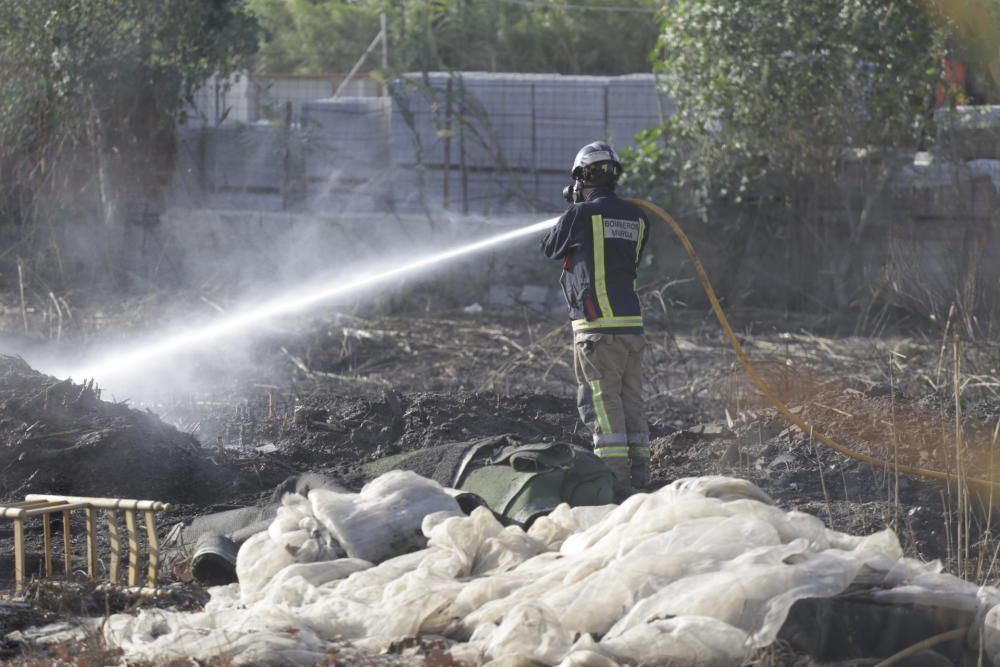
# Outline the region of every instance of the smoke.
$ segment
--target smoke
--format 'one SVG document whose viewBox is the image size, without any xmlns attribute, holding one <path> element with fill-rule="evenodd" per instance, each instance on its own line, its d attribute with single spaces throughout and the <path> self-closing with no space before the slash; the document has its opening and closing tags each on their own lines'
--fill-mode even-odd
<svg viewBox="0 0 1000 667">
<path fill-rule="evenodd" d="M 113 345 L 73 359 L 51 355 L 41 360 L 40 369 L 58 377 L 71 377 L 76 380 L 93 379 L 102 387 L 118 392 L 138 390 L 151 383 L 171 387 L 187 384 L 194 380 L 188 373 L 195 367 L 218 361 L 222 353 L 229 363 L 247 361 L 248 347 L 244 344 L 263 332 L 280 317 L 309 311 L 323 305 L 333 304 L 348 298 L 368 295 L 396 284 L 400 280 L 416 277 L 458 260 L 546 230 L 555 224 L 556 218 L 537 222 L 478 241 L 456 245 L 446 250 L 421 254 L 415 257 L 409 252 L 406 259 L 383 256 L 382 260 L 331 272 L 321 279 L 288 287 L 262 300 L 250 297 L 230 313 L 214 318 L 180 324 L 143 339 Z"/>
<path fill-rule="evenodd" d="M 527 256 L 516 247 L 481 258 L 469 273 L 461 259 L 544 230 L 552 221 L 528 224 L 523 198 L 504 196 L 510 184 L 471 173 L 468 185 L 453 172 L 451 181 L 432 170 L 392 167 L 390 157 L 392 134 L 386 134 L 387 100 L 374 98 L 311 104 L 310 111 L 288 127 L 250 125 L 179 129 L 176 176 L 157 219 L 148 225 L 104 226 L 99 231 L 80 225 L 65 225 L 60 240 L 71 282 L 80 287 L 74 296 L 83 313 L 111 304 L 105 324 L 73 322 L 76 329 L 62 345 L 29 347 L 22 341 L 0 341 L 3 349 L 19 351 L 35 368 L 59 377 L 96 381 L 108 397 L 141 403 L 163 414 L 173 395 L 199 394 L 212 401 L 210 385 L 254 376 L 257 382 L 278 365 L 258 357 L 263 346 L 272 353 L 312 325 L 288 316 L 318 313 L 359 300 L 373 304 L 424 297 L 436 307 L 472 303 L 485 297 L 490 280 L 497 276 L 519 285 L 551 280 L 553 267 L 532 252 L 530 262 L 549 275 L 531 280 L 534 268 L 518 258 Z M 136 307 L 137 326 L 129 322 L 129 309 L 119 297 L 127 289 L 156 305 Z M 433 290 L 411 290 L 411 281 L 447 264 L 449 272 L 434 274 Z M 501 222 L 448 212 L 454 210 L 505 211 Z"/>
</svg>

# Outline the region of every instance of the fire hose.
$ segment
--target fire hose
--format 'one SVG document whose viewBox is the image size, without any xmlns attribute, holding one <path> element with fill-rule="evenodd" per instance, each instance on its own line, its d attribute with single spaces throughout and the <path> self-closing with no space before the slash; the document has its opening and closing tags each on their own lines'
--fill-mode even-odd
<svg viewBox="0 0 1000 667">
<path fill-rule="evenodd" d="M 703 265 L 690 240 L 678 223 L 668 214 L 655 204 L 644 200 L 632 199 L 632 203 L 640 206 L 664 222 L 673 232 L 681 243 L 695 269 L 698 278 L 710 302 L 712 308 L 728 340 L 744 368 L 757 388 L 786 420 L 826 446 L 850 458 L 901 473 L 953 482 L 957 481 L 990 489 L 1000 486 L 1000 482 L 892 462 L 856 450 L 832 439 L 795 414 L 767 384 L 751 362 L 730 325 Z"/>
</svg>

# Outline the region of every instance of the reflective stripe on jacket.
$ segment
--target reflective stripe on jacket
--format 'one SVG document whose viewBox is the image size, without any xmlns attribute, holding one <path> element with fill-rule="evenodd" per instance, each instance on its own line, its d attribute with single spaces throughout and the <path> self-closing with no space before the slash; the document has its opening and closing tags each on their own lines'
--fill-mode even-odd
<svg viewBox="0 0 1000 667">
<path fill-rule="evenodd" d="M 548 258 L 564 260 L 561 282 L 575 332 L 624 334 L 643 333 L 643 324 L 639 300 L 635 291 L 637 268 L 648 239 L 648 225 L 639 207 L 615 195 L 613 191 L 599 188 L 592 192 L 586 201 L 572 205 L 542 240 L 542 251 Z"/>
</svg>

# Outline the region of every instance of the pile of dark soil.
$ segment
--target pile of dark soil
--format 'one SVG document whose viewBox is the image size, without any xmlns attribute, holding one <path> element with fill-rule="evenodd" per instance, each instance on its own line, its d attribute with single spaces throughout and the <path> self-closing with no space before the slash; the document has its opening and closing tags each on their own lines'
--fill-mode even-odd
<svg viewBox="0 0 1000 667">
<path fill-rule="evenodd" d="M 569 399 L 540 395 L 501 396 L 497 394 L 460 392 L 454 394 L 422 393 L 402 395 L 389 391 L 377 399 L 313 400 L 297 410 L 294 426 L 282 439 L 285 450 L 291 459 L 298 462 L 323 464 L 338 463 L 359 463 L 406 451 L 504 433 L 514 433 L 526 440 L 579 440 L 575 406 Z"/>
<path fill-rule="evenodd" d="M 278 483 L 283 475 L 305 472 L 322 472 L 334 475 L 349 487 L 363 484 L 362 466 L 385 456 L 510 432 L 527 441 L 556 441 L 586 444 L 589 438 L 581 429 L 573 399 L 537 394 L 500 395 L 492 392 L 457 391 L 450 393 L 426 392 L 400 393 L 390 389 L 367 394 L 347 394 L 317 385 L 312 392 L 293 400 L 281 394 L 279 399 L 252 401 L 221 419 L 229 459 L 242 467 L 253 469 L 263 485 Z M 273 408 L 280 399 L 280 409 Z"/>
<path fill-rule="evenodd" d="M 77 385 L 67 380 L 61 381 L 35 371 L 19 357 L 0 355 L 0 500 L 19 500 L 28 493 L 134 498 L 191 502 L 227 494 L 239 477 L 235 469 L 217 464 L 200 446 L 196 438 L 162 422 L 155 414 L 132 409 L 125 404 L 103 401 L 93 384 Z"/>
</svg>

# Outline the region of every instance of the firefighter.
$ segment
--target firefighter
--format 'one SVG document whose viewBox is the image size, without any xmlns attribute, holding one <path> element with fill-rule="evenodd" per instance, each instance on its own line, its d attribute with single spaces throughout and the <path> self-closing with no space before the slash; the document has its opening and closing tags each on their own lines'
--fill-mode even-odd
<svg viewBox="0 0 1000 667">
<path fill-rule="evenodd" d="M 650 234 L 642 209 L 614 194 L 622 168 L 617 154 L 609 144 L 596 141 L 579 149 L 570 172 L 575 183 L 563 192 L 571 205 L 541 242 L 543 252 L 549 259 L 563 260 L 561 283 L 572 322 L 575 375 L 578 383 L 577 403 L 581 418 L 593 434 L 594 452 L 607 464 L 623 489 L 644 488 L 649 484 L 649 435 L 642 391 L 643 320 L 635 286 L 637 269 Z"/>
</svg>

